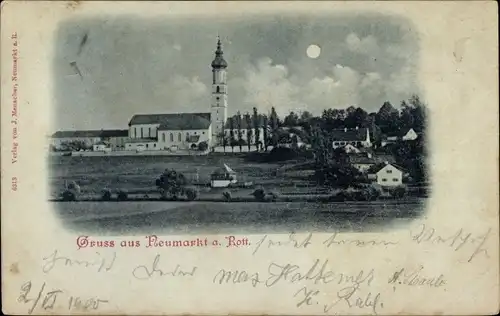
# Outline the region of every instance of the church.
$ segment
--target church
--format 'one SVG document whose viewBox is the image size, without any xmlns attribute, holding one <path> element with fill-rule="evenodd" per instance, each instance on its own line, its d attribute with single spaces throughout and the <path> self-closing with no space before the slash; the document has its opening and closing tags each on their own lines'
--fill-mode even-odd
<svg viewBox="0 0 500 316">
<path fill-rule="evenodd" d="M 128 139 L 125 145 L 125 150 L 161 150 L 184 149 L 198 149 L 201 143 L 205 143 L 209 149 L 221 143 L 220 136 L 224 130 L 224 125 L 227 120 L 227 107 L 228 103 L 227 88 L 227 69 L 228 65 L 223 56 L 223 51 L 220 39 L 218 39 L 215 53 L 215 57 L 211 64 L 212 70 L 212 87 L 210 105 L 210 112 L 202 113 L 145 114 L 138 114 L 133 116 L 129 122 L 128 135 Z"/>
</svg>

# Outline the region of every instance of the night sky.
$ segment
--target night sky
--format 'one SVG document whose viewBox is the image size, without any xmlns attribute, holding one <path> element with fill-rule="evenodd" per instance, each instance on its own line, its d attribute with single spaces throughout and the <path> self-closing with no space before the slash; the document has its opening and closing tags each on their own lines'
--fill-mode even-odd
<svg viewBox="0 0 500 316">
<path fill-rule="evenodd" d="M 251 111 L 254 106 L 266 114 L 273 105 L 282 116 L 290 111 L 308 111 L 318 115 L 324 108 L 345 108 L 351 105 L 359 106 L 370 112 L 378 109 L 386 99 L 396 106 L 412 94 L 419 93 L 416 76 L 419 48 L 417 35 L 407 21 L 394 16 L 341 14 L 325 16 L 311 15 L 273 15 L 254 17 L 191 19 L 139 19 L 133 16 L 96 17 L 91 19 L 73 19 L 60 24 L 54 45 L 56 52 L 53 63 L 56 120 L 53 129 L 79 129 L 126 128 L 131 115 L 142 113 L 209 112 L 211 84 L 211 63 L 216 47 L 217 33 L 221 38 L 228 67 L 229 114 Z M 309 45 L 317 45 L 322 49 L 317 59 L 307 57 L 306 51 Z"/>
</svg>

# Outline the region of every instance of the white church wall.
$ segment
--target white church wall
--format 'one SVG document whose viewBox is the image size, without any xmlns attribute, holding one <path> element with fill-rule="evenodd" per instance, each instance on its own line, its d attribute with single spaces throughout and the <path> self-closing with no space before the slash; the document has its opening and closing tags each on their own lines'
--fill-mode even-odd
<svg viewBox="0 0 500 316">
<path fill-rule="evenodd" d="M 206 142 L 209 146 L 211 140 L 210 129 L 200 129 L 198 130 L 162 130 L 158 131 L 158 144 L 161 149 L 168 149 L 174 146 L 180 149 L 189 149 L 192 143 L 187 141 L 188 136 L 200 136 L 198 141 L 196 143 Z"/>
<path fill-rule="evenodd" d="M 130 136 L 130 138 L 156 138 L 157 136 L 157 129 L 159 126 L 159 124 L 140 124 L 136 125 L 132 125 L 129 130 Z"/>
</svg>

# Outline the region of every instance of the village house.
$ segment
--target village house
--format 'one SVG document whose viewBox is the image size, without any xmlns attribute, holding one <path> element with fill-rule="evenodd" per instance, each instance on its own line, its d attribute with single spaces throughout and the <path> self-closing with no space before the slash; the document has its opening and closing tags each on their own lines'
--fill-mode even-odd
<svg viewBox="0 0 500 316">
<path fill-rule="evenodd" d="M 51 135 L 51 145 L 57 150 L 62 150 L 66 149 L 68 145 L 74 142 L 79 142 L 88 149 L 92 149 L 94 145 L 105 140 L 114 151 L 117 148 L 125 148 L 125 142 L 128 138 L 128 130 L 75 130 L 73 131 L 58 131 Z"/>
<path fill-rule="evenodd" d="M 388 144 L 393 143 L 399 141 L 410 141 L 415 140 L 419 137 L 418 136 L 417 132 L 412 128 L 406 128 L 402 129 L 396 133 L 386 135 L 382 141 L 381 145 L 384 146 Z"/>
<path fill-rule="evenodd" d="M 369 169 L 378 164 L 384 163 L 386 162 L 390 163 L 394 163 L 395 159 L 392 155 L 384 154 L 378 154 L 370 152 L 360 152 L 362 153 L 350 154 L 348 156 L 348 162 L 355 168 L 361 172 L 365 173 L 369 171 Z"/>
<path fill-rule="evenodd" d="M 347 128 L 336 130 L 332 130 L 332 144 L 333 148 L 337 148 L 342 147 L 347 145 L 351 145 L 355 147 L 371 147 L 372 143 L 370 137 L 370 133 L 368 128 L 360 128 L 356 127 L 355 129 L 347 129 Z"/>
<path fill-rule="evenodd" d="M 377 184 L 381 185 L 383 187 L 392 187 L 399 186 L 403 184 L 403 177 L 404 169 L 394 164 L 388 162 L 384 162 L 386 163 L 381 163 L 373 166 L 368 170 L 369 174 L 369 178 L 375 180 Z"/>
</svg>

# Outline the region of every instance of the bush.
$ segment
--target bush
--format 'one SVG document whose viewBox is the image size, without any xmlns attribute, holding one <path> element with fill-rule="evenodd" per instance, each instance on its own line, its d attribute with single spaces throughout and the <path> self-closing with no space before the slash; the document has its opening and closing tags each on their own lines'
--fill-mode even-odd
<svg viewBox="0 0 500 316">
<path fill-rule="evenodd" d="M 391 191 L 391 196 L 395 198 L 401 198 L 405 197 L 407 193 L 407 189 L 406 186 L 399 186 L 395 188 Z"/>
<path fill-rule="evenodd" d="M 265 199 L 265 194 L 264 189 L 261 188 L 257 188 L 252 194 L 258 202 L 259 201 L 264 201 Z"/>
<path fill-rule="evenodd" d="M 197 188 L 191 187 L 193 188 L 186 188 L 185 190 L 185 194 L 187 198 L 187 200 L 192 201 L 198 198 L 199 196 L 199 190 Z"/>
<path fill-rule="evenodd" d="M 65 190 L 62 194 L 62 200 L 65 201 L 75 201 L 76 199 L 76 193 L 74 191 L 70 190 Z"/>
<path fill-rule="evenodd" d="M 222 194 L 224 200 L 226 201 L 230 201 L 232 197 L 232 195 L 230 191 L 224 191 Z"/>
<path fill-rule="evenodd" d="M 119 190 L 117 196 L 117 200 L 120 201 L 124 201 L 128 200 L 128 192 L 125 190 Z"/>
<path fill-rule="evenodd" d="M 74 181 L 71 181 L 68 185 L 67 183 L 66 189 L 73 192 L 73 193 L 77 194 L 81 193 L 81 189 L 79 185 Z"/>
<path fill-rule="evenodd" d="M 155 184 L 158 188 L 162 194 L 162 197 L 165 198 L 171 195 L 173 199 L 177 199 L 177 198 L 182 191 L 182 187 L 186 185 L 188 182 L 185 176 L 181 173 L 179 173 L 172 169 L 166 169 L 159 178 L 155 180 Z"/>
<path fill-rule="evenodd" d="M 198 144 L 198 150 L 201 151 L 206 151 L 208 148 L 208 146 L 207 142 L 202 142 Z"/>
<path fill-rule="evenodd" d="M 112 196 L 112 194 L 111 190 L 107 189 L 103 189 L 102 194 L 102 200 L 105 201 L 110 201 Z"/>
</svg>

